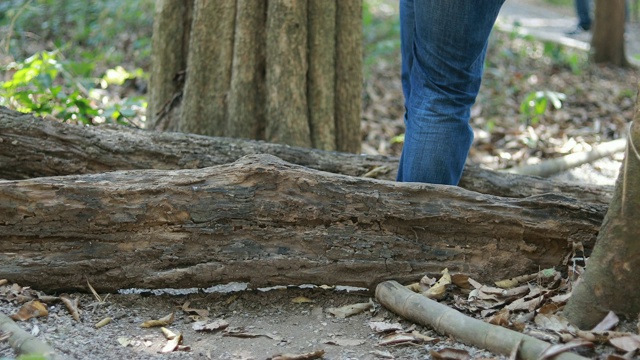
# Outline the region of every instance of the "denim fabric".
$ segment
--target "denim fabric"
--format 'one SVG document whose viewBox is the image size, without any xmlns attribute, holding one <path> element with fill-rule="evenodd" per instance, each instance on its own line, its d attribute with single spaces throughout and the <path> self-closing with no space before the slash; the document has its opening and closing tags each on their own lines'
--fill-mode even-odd
<svg viewBox="0 0 640 360">
<path fill-rule="evenodd" d="M 591 0 L 575 0 L 575 5 L 579 23 L 578 24 L 579 27 L 585 30 L 590 30 L 591 26 L 590 3 Z"/>
<path fill-rule="evenodd" d="M 421 182 L 458 185 L 473 138 L 473 133 L 469 125 L 470 111 L 479 90 L 488 38 L 504 0 L 400 0 L 400 9 L 402 69 L 402 82 L 405 99 L 405 138 L 397 180 L 407 182 Z"/>
</svg>

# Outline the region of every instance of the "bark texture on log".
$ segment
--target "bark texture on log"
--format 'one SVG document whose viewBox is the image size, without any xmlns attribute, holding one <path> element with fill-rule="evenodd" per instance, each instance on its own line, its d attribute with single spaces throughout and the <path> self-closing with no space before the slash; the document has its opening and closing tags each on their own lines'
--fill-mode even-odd
<svg viewBox="0 0 640 360">
<path fill-rule="evenodd" d="M 581 241 L 588 250 L 592 247 L 606 207 L 580 203 L 559 195 L 545 195 L 521 199 L 507 199 L 471 192 L 457 187 L 393 182 L 331 174 L 288 163 L 269 155 L 252 155 L 231 164 L 194 170 L 163 171 L 159 170 L 126 171 L 77 176 L 41 178 L 0 183 L 0 277 L 26 285 L 35 285 L 42 290 L 83 289 L 88 278 L 98 291 L 113 291 L 123 288 L 203 287 L 236 281 L 247 282 L 253 287 L 295 284 L 339 284 L 369 287 L 388 279 L 403 281 L 417 280 L 426 273 L 436 274 L 446 267 L 453 272 L 464 272 L 482 281 L 505 278 L 560 264 L 573 241 Z"/>
<path fill-rule="evenodd" d="M 289 162 L 324 171 L 359 177 L 375 169 L 380 169 L 379 179 L 393 180 L 397 171 L 398 159 L 384 156 L 365 156 L 292 147 L 284 145 L 237 139 L 209 137 L 176 133 L 161 133 L 121 127 L 88 127 L 64 124 L 35 118 L 28 114 L 23 114 L 0 106 L 0 179 L 21 179 L 44 176 L 70 175 L 118 170 L 141 169 L 167 169 L 198 168 L 229 163 L 249 154 L 271 154 Z M 612 187 L 581 186 L 534 177 L 503 173 L 466 166 L 460 186 L 469 190 L 498 196 L 518 198 L 549 193 L 559 193 L 587 202 L 608 204 L 611 198 Z"/>
</svg>

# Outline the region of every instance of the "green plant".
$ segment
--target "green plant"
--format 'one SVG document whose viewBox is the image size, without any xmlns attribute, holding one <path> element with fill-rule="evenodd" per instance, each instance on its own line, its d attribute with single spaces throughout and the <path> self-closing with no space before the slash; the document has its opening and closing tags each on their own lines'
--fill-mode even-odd
<svg viewBox="0 0 640 360">
<path fill-rule="evenodd" d="M 387 2 L 379 0 L 365 0 L 363 3 L 363 23 L 365 66 L 369 66 L 384 57 L 398 56 L 400 48 L 400 24 L 397 9 L 392 8 Z"/>
<path fill-rule="evenodd" d="M 131 74 L 127 72 L 121 67 L 108 70 L 102 78 L 94 79 L 88 77 L 93 70 L 93 65 L 89 63 L 80 63 L 62 60 L 57 52 L 48 52 L 44 51 L 35 54 L 22 62 L 15 62 L 8 65 L 5 70 L 13 73 L 8 81 L 0 83 L 0 104 L 24 112 L 33 112 L 40 116 L 50 115 L 68 121 L 75 121 L 87 124 L 93 124 L 103 122 L 115 122 L 125 124 L 130 123 L 129 119 L 147 105 L 142 98 L 136 98 L 126 99 L 120 103 L 116 101 L 104 101 L 105 97 L 100 91 L 111 85 L 122 85 L 127 79 L 143 75 L 141 70 Z"/>
<path fill-rule="evenodd" d="M 0 39 L 1 50 L 16 59 L 23 59 L 32 54 L 26 52 L 35 46 L 49 42 L 62 51 L 66 58 L 80 59 L 88 53 L 92 55 L 90 60 L 96 62 L 93 57 L 99 54 L 108 68 L 122 63 L 123 57 L 134 59 L 147 58 L 150 54 L 150 42 L 155 0 L 147 0 L 129 1 L 125 0 L 2 0 L 0 4 L 0 27 L 7 29 L 7 36 Z"/>
<path fill-rule="evenodd" d="M 571 69 L 574 74 L 579 75 L 586 61 L 586 54 L 579 55 L 577 52 L 570 52 L 566 47 L 556 43 L 550 42 L 544 42 L 543 54 L 549 58 L 552 63 L 558 66 L 565 66 Z"/>
<path fill-rule="evenodd" d="M 522 102 L 520 106 L 520 112 L 524 119 L 529 124 L 537 124 L 548 109 L 549 102 L 555 109 L 560 109 L 562 106 L 562 101 L 566 100 L 566 95 L 562 93 L 551 91 L 535 91 L 528 94 Z"/>
</svg>

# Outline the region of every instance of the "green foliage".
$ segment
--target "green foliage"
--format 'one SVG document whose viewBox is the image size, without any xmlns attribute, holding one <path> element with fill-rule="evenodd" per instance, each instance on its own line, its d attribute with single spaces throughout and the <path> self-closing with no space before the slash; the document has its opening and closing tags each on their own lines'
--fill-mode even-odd
<svg viewBox="0 0 640 360">
<path fill-rule="evenodd" d="M 94 70 L 91 63 L 80 63 L 61 60 L 58 52 L 45 52 L 35 54 L 22 62 L 15 62 L 8 65 L 5 70 L 13 73 L 10 80 L 0 83 L 0 104 L 24 112 L 33 112 L 40 116 L 50 115 L 68 121 L 75 121 L 87 124 L 92 124 L 104 122 L 129 123 L 128 119 L 132 117 L 147 106 L 142 97 L 126 99 L 123 103 L 112 102 L 107 106 L 101 107 L 105 99 L 101 91 L 114 84 L 121 85 L 127 80 L 143 75 L 140 69 L 134 74 L 128 73 L 121 67 L 107 71 L 103 77 L 96 79 L 86 78 Z M 79 79 L 78 75 L 84 76 Z"/>
<path fill-rule="evenodd" d="M 365 0 L 363 3 L 363 21 L 364 49 L 365 57 L 364 61 L 365 67 L 369 66 L 383 58 L 388 57 L 394 57 L 399 54 L 400 44 L 400 24 L 397 9 L 392 8 L 388 2 L 377 0 Z"/>
<path fill-rule="evenodd" d="M 154 0 L 138 0 L 134 1 L 120 0 L 2 0 L 0 4 L 0 26 L 8 30 L 3 45 L 15 59 L 22 59 L 31 54 L 25 44 L 36 43 L 43 44 L 48 42 L 56 49 L 61 49 L 67 58 L 86 59 L 94 62 L 104 56 L 112 66 L 122 61 L 123 54 L 139 57 L 148 57 L 150 53 L 150 37 L 153 21 Z"/>
<path fill-rule="evenodd" d="M 562 109 L 562 101 L 566 100 L 566 95 L 562 93 L 551 91 L 535 91 L 528 94 L 520 106 L 520 112 L 526 122 L 532 124 L 537 124 L 542 116 L 545 114 L 550 104 L 556 109 Z"/>
<path fill-rule="evenodd" d="M 579 75 L 586 62 L 586 54 L 579 55 L 576 51 L 571 52 L 567 50 L 567 48 L 559 44 L 551 42 L 544 42 L 543 54 L 549 58 L 554 65 L 564 67 L 568 67 L 574 74 Z"/>
</svg>

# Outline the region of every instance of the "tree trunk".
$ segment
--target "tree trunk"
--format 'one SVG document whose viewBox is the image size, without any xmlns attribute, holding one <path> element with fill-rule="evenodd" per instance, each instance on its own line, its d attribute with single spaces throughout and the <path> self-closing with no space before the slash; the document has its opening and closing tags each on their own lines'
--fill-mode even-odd
<svg viewBox="0 0 640 360">
<path fill-rule="evenodd" d="M 177 130 L 199 134 L 263 140 L 291 145 L 359 153 L 361 139 L 360 122 L 362 75 L 362 0 L 322 0 L 216 1 L 190 0 L 195 8 L 189 37 L 185 39 L 180 32 L 185 23 L 178 21 L 179 5 L 170 2 L 161 2 L 155 25 L 153 66 L 149 103 L 150 128 L 160 130 Z M 176 72 L 174 64 L 180 55 L 186 60 L 186 81 L 183 91 L 181 83 L 173 84 Z M 162 31 L 170 25 L 176 30 Z M 170 36 L 173 31 L 178 38 Z"/>
<path fill-rule="evenodd" d="M 365 156 L 285 146 L 277 144 L 226 138 L 216 138 L 185 134 L 152 132 L 117 126 L 109 127 L 86 127 L 38 119 L 29 114 L 25 114 L 0 107 L 0 179 L 22 179 L 34 177 L 68 175 L 132 169 L 165 169 L 198 168 L 229 163 L 249 154 L 272 154 L 289 162 L 324 171 L 359 177 L 374 172 L 379 179 L 393 180 L 397 171 L 398 159 L 384 156 Z M 563 194 L 579 201 L 601 206 L 609 203 L 612 191 L 611 187 L 587 186 L 558 182 L 541 178 L 503 173 L 466 166 L 460 186 L 468 190 L 505 197 L 525 197 L 550 193 Z"/>
<path fill-rule="evenodd" d="M 297 284 L 339 284 L 370 287 L 388 278 L 403 281 L 417 280 L 426 273 L 436 274 L 446 267 L 453 272 L 462 272 L 483 281 L 495 280 L 528 273 L 560 264 L 574 241 L 582 242 L 588 250 L 592 248 L 603 214 L 563 196 L 552 194 L 522 199 L 507 199 L 470 192 L 456 187 L 411 183 L 401 183 L 351 177 L 318 171 L 287 163 L 271 155 L 253 155 L 230 164 L 193 170 L 142 170 L 0 182 L 0 277 L 47 291 L 58 291 L 85 288 L 87 278 L 98 291 L 114 291 L 121 288 L 176 288 L 203 287 L 236 281 L 249 282 L 251 287 Z"/>
<path fill-rule="evenodd" d="M 336 36 L 336 99 L 349 99 L 349 101 L 340 100 L 336 104 L 336 136 L 337 150 L 347 152 L 359 153 L 361 145 L 360 114 L 362 103 L 362 66 L 363 62 L 362 43 L 362 0 L 338 0 L 336 16 L 337 29 Z"/>
<path fill-rule="evenodd" d="M 336 86 L 336 5 L 334 1 L 318 0 L 309 0 L 308 5 L 309 32 L 308 36 L 309 56 L 309 66 L 307 90 L 309 105 L 309 124 L 311 132 L 313 147 L 326 150 L 336 150 L 335 90 Z M 360 119 L 359 112 L 356 118 Z"/>
<path fill-rule="evenodd" d="M 261 30 L 265 28 L 267 3 L 263 1 L 247 0 L 237 0 L 237 13 L 235 25 L 235 42 L 233 56 L 231 85 L 227 104 L 228 108 L 228 115 L 226 125 L 228 129 L 226 136 L 253 139 L 264 139 L 265 109 L 265 68 L 264 57 L 266 36 Z"/>
<path fill-rule="evenodd" d="M 276 143 L 285 143 L 291 145 L 303 147 L 311 147 L 311 138 L 308 117 L 308 109 L 306 89 L 308 64 L 307 60 L 307 0 L 294 1 L 288 0 L 269 0 L 266 31 L 266 85 L 268 92 L 266 103 L 267 118 L 266 127 L 266 141 Z"/>
<path fill-rule="evenodd" d="M 631 66 L 625 54 L 625 42 L 624 38 L 625 26 L 625 0 L 596 0 L 594 28 L 591 44 L 593 51 L 593 59 L 595 63 L 608 63 L 616 66 L 625 67 Z"/>
<path fill-rule="evenodd" d="M 183 97 L 179 131 L 214 136 L 221 136 L 225 134 L 226 122 L 226 98 L 230 88 L 234 38 L 234 32 L 236 4 L 230 1 L 219 1 L 195 0 L 193 21 L 188 53 L 186 79 Z"/>
<path fill-rule="evenodd" d="M 181 99 L 183 94 L 184 74 L 187 67 L 187 57 L 193 9 L 193 0 L 180 1 L 166 0 L 158 0 L 156 4 L 152 43 L 152 64 L 150 74 L 149 96 L 147 114 L 147 126 L 162 131 L 176 131 L 179 121 Z"/>
<path fill-rule="evenodd" d="M 637 272 L 640 267 L 640 228 L 637 223 L 640 209 L 640 96 L 637 101 L 635 116 L 630 131 L 625 159 L 616 184 L 614 196 L 599 233 L 596 246 L 587 264 L 586 270 L 573 292 L 564 312 L 568 319 L 581 329 L 590 329 L 600 321 L 610 311 L 635 319 L 640 311 L 640 297 L 629 295 L 637 294 L 640 287 L 640 277 Z"/>
</svg>

